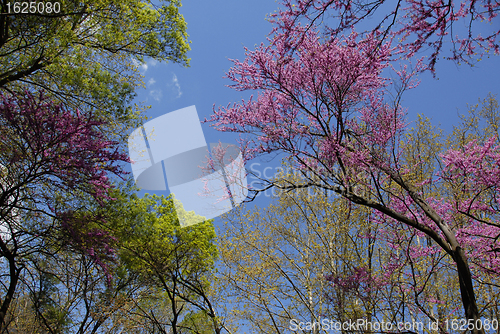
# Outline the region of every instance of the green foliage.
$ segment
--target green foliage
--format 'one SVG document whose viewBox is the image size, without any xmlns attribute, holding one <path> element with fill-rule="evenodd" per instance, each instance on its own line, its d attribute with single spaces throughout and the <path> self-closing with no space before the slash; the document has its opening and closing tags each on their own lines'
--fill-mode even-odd
<svg viewBox="0 0 500 334">
<path fill-rule="evenodd" d="M 32 306 L 38 319 L 39 326 L 45 329 L 44 332 L 49 333 L 65 333 L 71 323 L 68 312 L 53 298 L 57 298 L 58 290 L 57 285 L 58 281 L 56 275 L 47 271 L 47 265 L 43 263 L 40 264 L 39 272 L 38 289 L 30 294 L 33 302 Z"/>
<path fill-rule="evenodd" d="M 191 276 L 198 268 L 212 269 L 217 256 L 217 250 L 213 242 L 215 238 L 215 233 L 211 220 L 189 227 L 181 228 L 177 216 L 173 200 L 170 196 L 166 198 L 155 195 L 146 195 L 142 198 L 132 195 L 129 203 L 113 203 L 112 205 L 119 205 L 122 214 L 126 213 L 126 219 L 121 220 L 120 225 L 119 238 L 121 246 L 120 256 L 130 269 L 145 274 L 151 273 L 154 269 L 148 266 L 148 264 L 160 267 L 171 268 L 175 265 L 179 265 L 178 260 L 173 260 L 177 256 L 183 256 L 183 262 L 182 272 Z"/>
<path fill-rule="evenodd" d="M 43 89 L 50 93 L 57 102 L 64 102 L 68 107 L 88 110 L 101 115 L 114 115 L 109 119 L 119 122 L 138 118 L 139 106 L 135 111 L 128 105 L 133 97 L 135 88 L 143 85 L 137 66 L 148 56 L 158 61 L 174 61 L 188 66 L 189 60 L 186 55 L 189 49 L 185 21 L 178 11 L 181 3 L 177 0 L 155 2 L 135 0 L 92 0 L 78 1 L 60 0 L 60 13 L 48 13 L 44 15 L 7 15 L 7 1 L 1 1 L 0 32 L 0 88 L 10 91 L 21 91 L 21 88 Z"/>
<path fill-rule="evenodd" d="M 180 329 L 178 332 L 180 334 L 209 334 L 213 333 L 213 326 L 209 318 L 206 313 L 202 311 L 196 312 L 191 312 L 185 316 L 181 324 L 179 325 Z"/>
<path fill-rule="evenodd" d="M 217 253 L 212 241 L 216 237 L 210 222 L 184 229 L 180 228 L 171 200 L 153 196 L 140 199 L 125 188 L 113 191 L 117 199 L 100 208 L 79 190 L 73 190 L 71 199 L 63 192 L 49 195 L 56 208 L 75 213 L 76 220 L 89 222 L 86 226 L 78 225 L 70 231 L 62 231 L 60 222 L 52 217 L 42 217 L 36 212 L 19 212 L 28 238 L 17 244 L 27 248 L 27 252 L 7 251 L 11 257 L 10 268 L 2 262 L 2 277 L 11 282 L 9 296 L 13 296 L 12 309 L 7 310 L 10 301 L 2 299 L 8 319 L 0 328 L 21 332 L 40 333 L 44 328 L 51 333 L 66 331 L 84 333 L 123 331 L 124 318 L 130 318 L 133 326 L 142 323 L 145 330 L 158 327 L 151 316 L 159 306 L 166 320 L 172 315 L 165 285 L 170 275 L 207 284 Z M 186 55 L 189 48 L 184 18 L 179 13 L 181 2 L 177 0 L 85 0 L 79 1 L 59 0 L 60 13 L 11 15 L 7 13 L 9 0 L 0 0 L 0 88 L 4 94 L 44 91 L 49 99 L 81 114 L 83 118 L 96 118 L 103 122 L 99 127 L 106 140 L 115 140 L 124 145 L 128 130 L 140 124 L 143 107 L 131 104 L 137 88 L 144 85 L 139 68 L 147 60 L 174 62 L 189 66 L 189 60 Z M 83 236 L 77 245 L 68 243 L 68 233 L 81 232 L 81 236 L 101 230 L 115 253 L 106 247 L 106 257 L 92 257 L 96 242 Z M 49 227 L 46 234 L 38 233 L 43 224 Z M 4 131 L 5 139 L 17 135 Z M 43 269 L 37 265 L 42 262 L 48 264 Z M 166 276 L 153 276 L 164 271 Z M 180 292 L 174 289 L 175 300 Z M 92 252 L 84 251 L 89 245 Z M 124 330 L 132 334 L 131 327 Z"/>
<path fill-rule="evenodd" d="M 142 284 L 141 290 L 147 292 L 138 299 L 134 300 L 133 312 L 141 314 L 142 320 L 160 330 L 171 327 L 186 329 L 190 314 L 198 312 L 211 315 L 204 317 L 214 323 L 215 317 L 209 295 L 213 271 L 218 254 L 214 241 L 216 236 L 212 221 L 208 221 L 187 227 L 181 227 L 177 215 L 174 198 L 146 194 L 143 198 L 117 191 L 113 195 L 116 199 L 108 210 L 116 215 L 113 220 L 114 232 L 119 246 L 118 253 L 119 260 L 122 265 L 121 277 L 132 276 Z M 193 213 L 182 213 L 189 215 Z"/>
<path fill-rule="evenodd" d="M 215 236 L 214 227 L 210 221 L 184 228 L 179 225 L 173 199 L 153 195 L 140 198 L 127 185 L 111 190 L 114 201 L 109 201 L 102 207 L 81 202 L 79 213 L 82 217 L 106 217 L 106 223 L 97 221 L 90 227 L 105 229 L 113 239 L 114 254 L 102 260 L 111 277 L 98 268 L 102 266 L 86 252 L 66 243 L 62 237 L 45 246 L 43 252 L 27 256 L 23 260 L 26 266 L 12 307 L 9 311 L 8 330 L 30 333 L 88 333 L 99 332 L 112 333 L 122 331 L 128 333 L 165 333 L 175 326 L 179 333 L 189 333 L 190 328 L 213 328 L 214 316 L 213 309 L 207 306 L 214 267 L 218 254 L 214 242 Z"/>
<path fill-rule="evenodd" d="M 380 275 L 388 259 L 383 244 L 378 241 L 380 228 L 371 220 L 370 210 L 352 205 L 343 199 L 313 188 L 290 191 L 278 191 L 272 203 L 266 208 L 252 209 L 241 207 L 224 216 L 225 226 L 219 239 L 221 259 L 224 265 L 218 273 L 223 298 L 231 311 L 230 322 L 236 327 L 240 322 L 252 327 L 250 333 L 288 333 L 291 319 L 313 322 L 328 319 L 343 321 L 361 319 L 383 319 L 396 311 L 390 308 L 382 310 L 383 305 L 389 304 L 395 296 L 386 293 L 373 281 L 368 280 L 355 288 L 345 289 L 329 281 L 327 277 L 340 278 L 348 277 L 362 267 L 372 276 Z M 297 175 L 282 173 L 279 177 L 283 183 L 301 180 Z"/>
</svg>

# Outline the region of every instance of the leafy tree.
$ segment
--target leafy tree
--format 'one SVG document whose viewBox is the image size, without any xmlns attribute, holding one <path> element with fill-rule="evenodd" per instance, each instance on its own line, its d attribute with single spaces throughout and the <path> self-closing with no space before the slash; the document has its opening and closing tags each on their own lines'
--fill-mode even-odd
<svg viewBox="0 0 500 334">
<path fill-rule="evenodd" d="M 95 118 L 70 111 L 61 106 L 55 104 L 42 95 L 34 96 L 27 92 L 25 96 L 1 96 L 0 113 L 1 132 L 0 151 L 0 163 L 2 167 L 0 201 L 0 220 L 2 231 L 0 242 L 0 254 L 2 259 L 6 261 L 7 270 L 2 273 L 5 282 L 0 311 L 0 325 L 3 329 L 6 314 L 14 295 L 22 272 L 32 254 L 52 254 L 60 246 L 62 241 L 74 249 L 84 253 L 106 269 L 105 262 L 113 256 L 113 246 L 114 240 L 104 228 L 106 217 L 87 215 L 75 210 L 82 203 L 89 200 L 97 205 L 103 205 L 105 201 L 110 200 L 108 191 L 111 185 L 108 179 L 109 174 L 123 175 L 123 172 L 117 163 L 129 160 L 126 156 L 117 152 L 115 142 L 105 140 L 97 128 L 102 123 Z"/>
<path fill-rule="evenodd" d="M 288 333 L 296 322 L 319 322 L 324 319 L 343 321 L 350 319 L 377 319 L 379 309 L 375 310 L 382 302 L 382 290 L 371 280 L 367 282 L 366 290 L 345 289 L 342 285 L 343 279 L 359 268 L 367 269 L 373 277 L 380 273 L 385 260 L 377 250 L 379 246 L 375 246 L 376 226 L 369 221 L 367 213 L 348 207 L 346 200 L 333 200 L 321 192 L 311 189 L 292 192 L 279 192 L 272 204 L 264 210 L 239 210 L 224 217 L 225 227 L 220 237 L 220 252 L 223 265 L 219 273 L 226 303 L 232 308 L 231 319 L 236 323 L 244 322 L 252 327 L 252 333 Z M 281 175 L 281 180 L 298 181 L 298 177 Z M 317 328 L 314 333 L 324 332 Z"/>
<path fill-rule="evenodd" d="M 180 327 L 179 333 L 190 334 L 210 334 L 214 332 L 213 324 L 209 316 L 207 316 L 206 312 L 202 311 L 192 312 L 186 315 L 183 320 L 179 327 Z"/>
<path fill-rule="evenodd" d="M 455 310 L 461 306 L 453 295 L 458 287 L 451 261 L 440 252 L 431 252 L 427 240 L 416 235 L 414 230 L 391 224 L 380 224 L 375 214 L 365 207 L 353 204 L 340 197 L 310 188 L 291 191 L 279 191 L 275 201 L 265 210 L 240 210 L 225 217 L 226 225 L 220 238 L 220 251 L 223 267 L 219 273 L 225 302 L 232 308 L 231 320 L 248 324 L 252 327 L 252 332 L 265 333 L 287 333 L 296 328 L 297 332 L 312 333 L 329 333 L 328 327 L 321 325 L 309 331 L 303 328 L 309 323 L 358 321 L 391 323 L 395 333 L 399 322 L 420 322 L 426 326 L 417 332 L 431 332 L 426 325 L 432 321 L 459 318 Z M 282 183 L 295 183 L 303 178 L 296 175 L 283 175 L 276 178 Z M 491 302 L 491 296 L 485 295 L 480 300 L 482 307 Z M 367 325 L 355 331 L 344 332 L 368 332 L 372 329 Z M 302 332 L 297 326 L 302 321 Z"/>
<path fill-rule="evenodd" d="M 40 329 L 45 327 L 51 330 L 46 333 L 64 333 L 69 324 L 68 315 L 62 307 L 53 299 L 53 295 L 57 293 L 57 279 L 45 268 L 43 268 L 47 264 L 41 264 L 42 268 L 39 267 L 40 276 L 38 280 L 37 279 L 38 286 L 36 290 L 32 292 L 32 300 L 34 301 L 33 308 L 36 313 L 36 320 L 41 325 Z"/>
<path fill-rule="evenodd" d="M 429 237 L 437 252 L 443 251 L 453 262 L 457 275 L 465 317 L 476 324 L 481 317 L 474 287 L 473 278 L 500 274 L 495 255 L 500 231 L 498 224 L 498 192 L 500 185 L 497 178 L 498 155 L 497 130 L 486 133 L 497 133 L 493 138 L 452 137 L 451 142 L 460 143 L 460 148 L 445 145 L 429 166 L 433 176 L 424 180 L 415 179 L 412 172 L 414 167 L 427 162 L 416 152 L 411 152 L 416 159 L 408 160 L 409 147 L 404 144 L 407 127 L 403 108 L 399 104 L 401 92 L 416 85 L 411 72 L 404 68 L 397 72 L 400 87 L 395 100 L 389 98 L 388 89 L 393 82 L 383 78 L 381 74 L 394 51 L 388 43 L 380 45 L 377 33 L 361 37 L 354 33 L 344 38 L 321 40 L 314 27 L 302 27 L 297 23 L 293 31 L 276 29 L 270 44 L 246 53 L 247 57 L 243 62 L 237 61 L 227 75 L 234 83 L 233 88 L 240 90 L 259 90 L 258 99 L 222 107 L 215 111 L 211 119 L 219 130 L 248 134 L 242 146 L 248 160 L 259 154 L 285 153 L 291 166 L 307 175 L 305 181 L 292 183 L 270 181 L 270 186 L 286 189 L 317 187 L 336 193 L 356 204 L 368 207 L 379 213 L 379 224 L 402 224 L 412 229 L 422 237 Z M 486 119 L 489 129 L 496 129 L 491 117 Z M 474 327 L 473 333 L 485 331 Z"/>
<path fill-rule="evenodd" d="M 84 111 L 90 110 L 103 116 L 107 116 L 115 122 L 107 125 L 118 127 L 137 117 L 129 105 L 135 88 L 142 83 L 136 66 L 147 57 L 160 61 L 172 61 L 187 65 L 188 61 L 185 53 L 189 50 L 186 31 L 186 23 L 178 11 L 181 4 L 178 0 L 156 2 L 135 0 L 117 1 L 57 1 L 60 5 L 60 13 L 14 14 L 11 1 L 2 0 L 0 4 L 0 87 L 6 91 L 21 93 L 27 88 L 34 90 L 44 89 L 55 102 L 64 102 L 67 107 Z"/>
<path fill-rule="evenodd" d="M 138 279 L 145 282 L 144 287 L 148 291 L 158 291 L 160 299 L 155 302 L 153 298 L 158 298 L 153 294 L 149 301 L 163 304 L 163 311 L 153 306 L 144 307 L 143 300 L 136 300 L 134 309 L 151 324 L 156 331 L 166 334 L 169 327 L 173 333 L 198 333 L 197 325 L 207 327 L 220 334 L 224 324 L 219 322 L 212 300 L 210 283 L 218 251 L 214 243 L 215 233 L 212 223 L 208 221 L 181 229 L 173 199 L 147 195 L 141 199 L 134 197 L 127 203 L 116 202 L 113 211 L 118 212 L 127 212 L 126 219 L 122 220 L 119 237 L 120 243 L 120 256 L 128 272 L 138 275 Z"/>
<path fill-rule="evenodd" d="M 106 217 L 106 224 L 101 227 L 115 239 L 113 246 L 116 255 L 113 261 L 99 262 L 85 251 L 59 243 L 24 258 L 25 268 L 20 276 L 20 283 L 13 306 L 9 311 L 9 331 L 16 330 L 27 333 L 37 333 L 43 330 L 52 333 L 63 332 L 76 333 L 142 333 L 146 331 L 152 333 L 195 333 L 220 331 L 222 324 L 216 315 L 216 308 L 211 304 L 213 296 L 211 288 L 212 272 L 217 252 L 213 240 L 215 236 L 213 226 L 208 222 L 185 228 L 180 227 L 172 200 L 153 196 L 139 197 L 126 185 L 118 189 L 111 189 L 109 195 L 113 198 L 103 206 L 90 202 L 80 211 Z M 106 265 L 106 272 L 100 268 L 102 262 Z M 17 320 L 24 315 L 24 321 Z"/>
<path fill-rule="evenodd" d="M 124 175 L 116 163 L 128 161 L 127 157 L 119 152 L 128 128 L 138 123 L 140 108 L 130 106 L 135 88 L 142 84 L 138 67 L 147 57 L 159 61 L 172 61 L 188 66 L 186 23 L 178 11 L 181 4 L 178 0 L 156 2 L 132 0 L 128 1 L 59 1 L 61 12 L 53 12 L 23 14 L 7 13 L 14 8 L 9 1 L 0 1 L 0 88 L 3 92 L 2 99 L 0 163 L 2 192 L 0 196 L 2 237 L 0 245 L 4 261 L 2 268 L 5 297 L 1 299 L 0 320 L 3 331 L 12 319 L 20 332 L 28 332 L 30 328 L 54 332 L 61 328 L 49 308 L 57 304 L 70 322 L 62 326 L 80 332 L 94 332 L 101 328 L 115 328 L 108 321 L 111 315 L 127 305 L 125 301 L 141 286 L 134 283 L 135 275 L 125 276 L 115 281 L 111 273 L 121 267 L 111 260 L 116 260 L 117 239 L 110 228 L 109 213 L 102 208 L 113 200 L 109 195 L 109 174 Z M 39 283 L 48 276 L 58 292 L 43 294 Z M 82 318 L 73 323 L 75 309 L 82 312 Z M 19 321 L 19 314 L 27 314 L 32 321 Z M 40 261 L 48 263 L 51 270 L 41 270 Z M 14 307 L 8 320 L 6 313 L 10 306 Z M 38 96 L 40 89 L 46 93 Z"/>
</svg>

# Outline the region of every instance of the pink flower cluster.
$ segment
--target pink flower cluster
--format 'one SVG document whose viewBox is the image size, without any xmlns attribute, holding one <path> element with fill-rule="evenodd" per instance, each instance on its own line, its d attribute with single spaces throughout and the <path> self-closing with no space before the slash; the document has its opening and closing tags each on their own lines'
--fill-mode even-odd
<svg viewBox="0 0 500 334">
<path fill-rule="evenodd" d="M 92 205 L 92 199 L 98 207 L 110 199 L 109 190 L 112 186 L 108 176 L 114 174 L 121 177 L 124 173 L 119 163 L 129 161 L 127 155 L 119 152 L 118 143 L 106 139 L 101 127 L 106 124 L 90 114 L 84 115 L 78 111 L 74 112 L 52 102 L 41 93 L 37 97 L 27 91 L 22 95 L 0 95 L 0 119 L 3 133 L 0 162 L 7 169 L 2 180 L 1 206 L 2 211 L 10 206 L 29 212 L 45 213 L 49 222 L 45 231 L 40 230 L 35 233 L 41 237 L 53 232 L 51 220 L 59 221 L 62 231 L 69 237 L 67 241 L 75 247 L 84 251 L 104 268 L 104 261 L 112 256 L 113 238 L 96 226 L 107 223 L 100 218 L 91 218 L 73 210 L 71 203 L 83 199 Z M 19 198 L 19 191 L 23 191 L 24 199 L 14 202 L 5 199 Z"/>
</svg>

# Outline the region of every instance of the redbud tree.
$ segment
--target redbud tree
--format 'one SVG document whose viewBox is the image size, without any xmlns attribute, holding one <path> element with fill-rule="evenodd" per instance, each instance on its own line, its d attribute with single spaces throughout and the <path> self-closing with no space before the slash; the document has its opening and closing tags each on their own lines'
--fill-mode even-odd
<svg viewBox="0 0 500 334">
<path fill-rule="evenodd" d="M 27 91 L 22 95 L 0 95 L 0 256 L 7 264 L 6 269 L 2 274 L 2 279 L 5 283 L 5 292 L 0 301 L 0 327 L 4 325 L 4 320 L 27 260 L 33 254 L 47 254 L 63 247 L 70 247 L 75 251 L 82 252 L 106 270 L 106 261 L 113 257 L 114 238 L 105 230 L 106 218 L 99 214 L 92 214 L 84 205 L 102 206 L 111 199 L 108 195 L 111 184 L 109 174 L 120 176 L 124 173 L 118 163 L 128 161 L 127 156 L 119 152 L 117 143 L 106 140 L 99 128 L 103 123 L 91 115 L 69 110 L 52 102 L 41 93 L 35 95 Z"/>
<path fill-rule="evenodd" d="M 453 264 L 459 282 L 460 296 L 466 318 L 475 321 L 481 318 L 476 299 L 474 280 L 482 275 L 500 275 L 499 262 L 495 254 L 500 246 L 499 206 L 500 174 L 500 146 L 494 134 L 489 139 L 472 141 L 464 146 L 449 147 L 436 154 L 437 161 L 431 162 L 422 155 L 410 151 L 406 140 L 409 129 L 405 111 L 399 103 L 402 92 L 417 85 L 412 75 L 425 67 L 417 60 L 410 71 L 404 64 L 398 71 L 391 60 L 403 49 L 391 47 L 390 41 L 383 41 L 384 31 L 360 35 L 353 32 L 333 38 L 321 36 L 313 25 L 302 25 L 288 17 L 282 17 L 281 27 L 275 30 L 267 45 L 262 44 L 253 51 L 247 49 L 245 61 L 233 60 L 234 65 L 227 74 L 236 90 L 258 91 L 257 97 L 215 109 L 210 121 L 219 130 L 241 133 L 241 146 L 247 160 L 262 155 L 277 153 L 285 156 L 289 164 L 302 173 L 304 181 L 281 179 L 268 180 L 268 186 L 255 192 L 273 187 L 288 190 L 311 187 L 320 188 L 346 198 L 354 204 L 371 208 L 381 225 L 399 224 L 411 229 L 419 236 L 428 238 L 435 249 L 445 254 Z M 415 178 L 414 169 L 423 165 L 432 170 L 427 178 Z M 415 258 L 423 255 L 413 249 Z M 309 5 L 327 1 L 308 1 Z M 484 332 L 474 326 L 473 333 Z"/>
<path fill-rule="evenodd" d="M 427 68 L 434 72 L 439 57 L 472 65 L 477 60 L 489 53 L 500 54 L 498 16 L 500 5 L 498 1 L 483 0 L 479 1 L 470 0 L 454 1 L 433 0 L 429 1 L 417 0 L 378 0 L 369 2 L 345 0 L 283 0 L 279 11 L 271 15 L 271 21 L 284 32 L 286 39 L 301 30 L 296 30 L 297 24 L 302 21 L 308 26 L 320 26 L 325 37 L 333 39 L 355 27 L 362 27 L 366 33 L 381 31 L 380 40 L 395 40 L 401 47 L 401 52 L 394 56 L 408 58 L 412 57 L 419 51 L 429 50 Z"/>
</svg>

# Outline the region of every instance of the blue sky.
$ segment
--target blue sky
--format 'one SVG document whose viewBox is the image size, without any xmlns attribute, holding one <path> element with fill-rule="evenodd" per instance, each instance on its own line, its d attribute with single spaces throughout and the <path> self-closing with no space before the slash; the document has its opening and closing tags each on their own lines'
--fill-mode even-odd
<svg viewBox="0 0 500 334">
<path fill-rule="evenodd" d="M 195 105 L 201 120 L 210 116 L 214 104 L 218 106 L 248 98 L 251 93 L 237 92 L 224 86 L 231 81 L 222 78 L 231 65 L 230 58 L 244 59 L 244 45 L 251 49 L 265 40 L 272 27 L 265 19 L 267 14 L 271 13 L 277 9 L 278 3 L 273 0 L 215 0 L 213 1 L 185 1 L 181 11 L 188 25 L 189 38 L 192 42 L 190 51 L 191 67 L 185 68 L 176 64 L 167 64 L 148 61 L 142 70 L 147 88 L 138 91 L 137 102 L 143 101 L 152 106 L 146 116 L 153 118 L 188 106 Z M 403 97 L 403 105 L 408 108 L 409 120 L 414 120 L 417 114 L 424 114 L 432 119 L 434 124 L 448 130 L 458 121 L 457 110 L 465 112 L 467 103 L 474 104 L 490 92 L 496 94 L 500 93 L 498 75 L 500 71 L 500 57 L 492 56 L 484 59 L 473 68 L 463 65 L 459 66 L 449 61 L 440 61 L 437 65 L 437 79 L 433 78 L 430 73 L 422 74 L 420 86 L 405 93 Z M 234 134 L 218 132 L 206 124 L 202 125 L 207 142 L 219 142 L 236 143 L 236 138 Z M 263 162 L 262 169 L 266 166 Z"/>
</svg>

